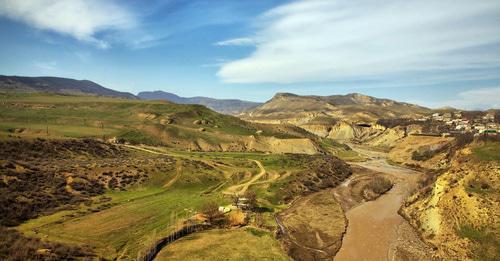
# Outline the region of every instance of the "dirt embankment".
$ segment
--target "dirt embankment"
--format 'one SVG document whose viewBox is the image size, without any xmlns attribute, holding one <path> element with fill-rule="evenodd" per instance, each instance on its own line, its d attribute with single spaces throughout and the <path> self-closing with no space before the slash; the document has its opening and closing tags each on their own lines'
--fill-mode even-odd
<svg viewBox="0 0 500 261">
<path fill-rule="evenodd" d="M 294 202 L 290 208 L 280 213 L 277 217 L 277 222 L 280 227 L 283 240 L 284 246 L 290 256 L 296 260 L 323 260 L 332 259 L 340 247 L 342 239 L 347 223 L 340 205 L 334 198 L 332 188 L 324 191 L 318 192 L 301 198 Z"/>
<path fill-rule="evenodd" d="M 500 256 L 500 216 L 499 212 L 500 206 L 500 164 L 496 161 L 476 161 L 470 154 L 470 147 L 461 150 L 453 160 L 451 168 L 438 177 L 436 181 L 423 189 L 408 200 L 402 209 L 402 213 L 410 220 L 412 225 L 420 230 L 424 239 L 435 246 L 437 250 L 434 257 L 439 260 L 499 260 Z"/>
<path fill-rule="evenodd" d="M 452 138 L 433 137 L 415 136 L 409 136 L 400 141 L 389 153 L 388 159 L 396 163 L 406 165 L 410 167 L 414 167 L 431 170 L 441 170 L 449 167 L 449 161 L 447 148 L 451 145 L 454 139 Z M 420 155 L 425 155 L 428 156 L 424 158 Z"/>
<path fill-rule="evenodd" d="M 346 163 L 336 158 L 327 156 L 322 156 L 309 162 L 309 169 L 297 174 L 295 179 L 286 187 L 287 195 L 284 200 L 288 201 L 295 199 L 290 208 L 283 211 L 275 217 L 280 228 L 280 233 L 285 249 L 291 257 L 300 260 L 312 260 L 331 259 L 338 250 L 345 229 L 346 223 L 341 206 L 334 198 L 332 188 L 337 186 L 351 175 L 352 171 Z"/>
</svg>

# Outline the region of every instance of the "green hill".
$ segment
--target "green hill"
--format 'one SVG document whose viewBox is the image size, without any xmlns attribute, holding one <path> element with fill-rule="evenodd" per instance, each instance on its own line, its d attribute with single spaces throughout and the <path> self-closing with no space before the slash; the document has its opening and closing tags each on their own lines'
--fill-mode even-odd
<svg viewBox="0 0 500 261">
<path fill-rule="evenodd" d="M 32 138 L 41 137 L 50 139 L 69 138 L 98 138 L 106 140 L 112 139 L 121 142 L 135 144 L 160 145 L 179 149 L 201 151 L 249 151 L 294 152 L 314 154 L 320 151 L 313 135 L 299 128 L 292 126 L 249 123 L 235 117 L 220 114 L 200 105 L 186 105 L 176 104 L 164 101 L 149 101 L 103 97 L 32 93 L 0 93 L 0 137 L 13 137 Z"/>
</svg>

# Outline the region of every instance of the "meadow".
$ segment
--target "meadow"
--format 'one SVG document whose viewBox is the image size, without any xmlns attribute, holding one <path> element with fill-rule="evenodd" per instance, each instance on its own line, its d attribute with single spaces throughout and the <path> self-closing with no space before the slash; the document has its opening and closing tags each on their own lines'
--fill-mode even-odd
<svg viewBox="0 0 500 261">
<path fill-rule="evenodd" d="M 268 199 L 279 196 L 279 184 L 284 184 L 288 179 L 277 180 L 274 175 L 280 170 L 282 174 L 303 170 L 298 168 L 308 156 L 297 157 L 296 155 L 268 155 L 261 153 L 210 153 L 175 151 L 157 148 L 157 151 L 174 157 L 177 161 L 186 162 L 181 169 L 170 173 L 153 173 L 147 182 L 130 187 L 125 191 L 117 191 L 109 190 L 104 194 L 93 199 L 93 203 L 89 205 L 82 204 L 74 210 L 67 210 L 30 220 L 16 227 L 27 236 L 42 237 L 48 241 L 88 247 L 100 256 L 111 259 L 118 257 L 126 259 L 133 259 L 148 248 L 147 243 L 166 236 L 180 226 L 184 220 L 196 214 L 205 202 L 214 201 L 223 206 L 231 203 L 231 196 L 223 193 L 229 186 L 246 182 L 258 173 L 258 167 L 251 159 L 260 160 L 266 169 L 272 175 L 264 177 L 248 188 L 257 192 L 260 206 L 265 209 L 264 220 L 275 226 L 272 213 L 286 207 L 281 196 L 276 202 Z M 245 234 L 247 238 L 259 237 L 250 233 Z M 267 237 L 266 241 L 274 241 L 272 237 Z M 101 200 L 107 198 L 111 200 Z"/>
</svg>

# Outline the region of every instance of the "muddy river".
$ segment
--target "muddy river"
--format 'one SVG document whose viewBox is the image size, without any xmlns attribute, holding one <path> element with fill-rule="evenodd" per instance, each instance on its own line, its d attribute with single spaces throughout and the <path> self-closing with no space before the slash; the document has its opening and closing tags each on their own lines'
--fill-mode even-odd
<svg viewBox="0 0 500 261">
<path fill-rule="evenodd" d="M 428 246 L 422 243 L 413 228 L 397 213 L 405 198 L 409 196 L 416 187 L 419 179 L 423 173 L 408 169 L 387 164 L 385 153 L 368 151 L 357 148 L 356 149 L 370 158 L 367 162 L 354 163 L 362 167 L 392 176 L 394 181 L 394 186 L 390 191 L 373 201 L 366 202 L 347 210 L 346 215 L 348 222 L 347 230 L 342 242 L 342 245 L 334 260 L 338 261 L 349 260 L 399 260 L 403 259 L 412 260 L 427 260 L 430 251 Z"/>
</svg>

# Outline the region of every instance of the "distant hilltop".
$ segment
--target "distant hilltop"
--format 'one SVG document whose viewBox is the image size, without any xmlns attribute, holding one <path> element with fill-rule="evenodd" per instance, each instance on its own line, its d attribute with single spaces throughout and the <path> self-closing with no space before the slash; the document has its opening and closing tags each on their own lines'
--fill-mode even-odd
<svg viewBox="0 0 500 261">
<path fill-rule="evenodd" d="M 369 122 L 373 122 L 382 118 L 412 118 L 416 116 L 421 116 L 430 113 L 431 109 L 412 104 L 386 99 L 377 98 L 357 93 L 353 93 L 345 95 L 315 96 L 304 96 L 288 93 L 277 93 L 272 99 L 261 105 L 242 114 L 241 117 L 248 120 L 271 123 L 289 123 L 301 125 L 311 122 L 323 121 L 328 118 L 339 120 Z"/>
<path fill-rule="evenodd" d="M 183 104 L 196 104 L 203 105 L 211 109 L 220 113 L 236 115 L 258 106 L 262 104 L 262 103 L 253 102 L 235 99 L 218 99 L 206 97 L 189 97 L 191 98 L 181 97 L 172 93 L 161 91 L 153 91 L 151 92 L 141 92 L 137 95 L 140 99 L 153 100 L 164 100 L 176 103 Z"/>
<path fill-rule="evenodd" d="M 64 94 L 85 95 L 95 95 L 112 97 L 134 99 L 138 99 L 135 95 L 125 92 L 121 92 L 106 88 L 94 82 L 87 80 L 78 80 L 66 78 L 54 77 L 32 77 L 10 76 L 0 76 L 0 91 L 7 92 L 24 92 L 28 93 L 33 92 L 40 92 Z"/>
</svg>

